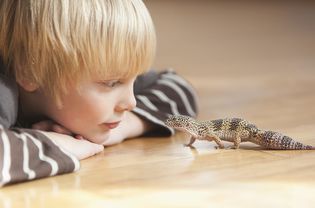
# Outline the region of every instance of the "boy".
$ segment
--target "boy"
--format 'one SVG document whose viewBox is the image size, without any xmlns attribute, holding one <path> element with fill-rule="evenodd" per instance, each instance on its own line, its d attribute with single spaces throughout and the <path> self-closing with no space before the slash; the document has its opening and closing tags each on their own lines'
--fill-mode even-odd
<svg viewBox="0 0 315 208">
<path fill-rule="evenodd" d="M 152 20 L 145 6 L 141 0 L 5 0 L 0 3 L 0 126 L 0 181 L 1 185 L 29 180 L 75 171 L 79 169 L 79 160 L 89 157 L 103 150 L 103 145 L 117 144 L 127 138 L 135 137 L 145 134 L 160 135 L 171 135 L 174 131 L 164 125 L 163 120 L 170 114 L 196 115 L 196 107 L 194 93 L 185 80 L 170 71 L 158 73 L 152 71 L 145 73 L 153 61 L 156 41 Z"/>
</svg>

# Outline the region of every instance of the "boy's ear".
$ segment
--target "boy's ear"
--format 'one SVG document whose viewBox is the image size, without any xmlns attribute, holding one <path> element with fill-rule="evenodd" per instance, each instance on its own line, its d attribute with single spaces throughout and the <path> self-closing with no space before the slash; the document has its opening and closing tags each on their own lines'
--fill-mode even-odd
<svg viewBox="0 0 315 208">
<path fill-rule="evenodd" d="M 17 79 L 17 82 L 25 91 L 32 92 L 38 89 L 39 88 L 38 84 L 35 83 L 26 79 L 22 79 L 24 78 L 20 79 Z"/>
</svg>

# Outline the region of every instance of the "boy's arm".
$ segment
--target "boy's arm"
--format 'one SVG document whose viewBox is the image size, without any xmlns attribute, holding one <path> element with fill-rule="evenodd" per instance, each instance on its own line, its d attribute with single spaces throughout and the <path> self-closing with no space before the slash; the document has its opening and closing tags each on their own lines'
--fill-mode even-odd
<svg viewBox="0 0 315 208">
<path fill-rule="evenodd" d="M 84 140 L 77 140 L 67 135 L 59 134 L 51 132 L 41 132 L 36 130 L 26 129 L 6 129 L 0 123 L 0 186 L 8 184 L 21 182 L 55 175 L 72 172 L 79 169 L 79 160 L 92 155 L 102 150 L 102 146 L 94 144 Z"/>
<path fill-rule="evenodd" d="M 4 69 L 0 59 L 0 187 L 6 184 L 15 183 L 54 175 L 76 171 L 79 167 L 79 163 L 78 159 L 83 159 L 103 150 L 103 146 L 91 143 L 85 140 L 78 140 L 68 135 L 51 132 L 47 132 L 28 129 L 15 128 L 9 129 L 15 124 L 18 111 L 18 89 L 14 79 L 3 74 Z"/>
<path fill-rule="evenodd" d="M 137 102 L 137 107 L 131 112 L 144 122 L 144 132 L 138 135 L 131 135 L 134 136 L 138 136 L 144 133 L 150 136 L 169 136 L 174 134 L 174 130 L 168 127 L 164 123 L 165 119 L 171 114 L 178 114 L 196 117 L 197 113 L 197 96 L 195 91 L 191 85 L 183 78 L 171 70 L 167 70 L 159 73 L 152 71 L 150 73 L 142 75 L 135 83 L 135 95 Z"/>
</svg>

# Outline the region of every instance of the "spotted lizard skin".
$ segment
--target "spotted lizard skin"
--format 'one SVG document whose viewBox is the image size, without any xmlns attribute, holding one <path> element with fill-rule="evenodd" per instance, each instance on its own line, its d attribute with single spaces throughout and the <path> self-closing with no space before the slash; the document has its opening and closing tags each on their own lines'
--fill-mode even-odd
<svg viewBox="0 0 315 208">
<path fill-rule="evenodd" d="M 217 142 L 218 148 L 224 149 L 225 148 L 222 141 L 232 142 L 234 145 L 228 148 L 238 149 L 241 142 L 251 142 L 261 146 L 266 149 L 285 150 L 314 150 L 315 148 L 309 145 L 305 145 L 289 137 L 277 132 L 271 131 L 267 131 L 258 129 L 255 125 L 243 119 L 239 118 L 229 118 L 206 121 L 198 121 L 188 116 L 178 115 L 171 115 L 165 122 L 166 125 L 170 127 L 187 133 L 191 135 L 190 143 L 185 146 L 191 146 L 197 140 L 205 140 Z"/>
</svg>

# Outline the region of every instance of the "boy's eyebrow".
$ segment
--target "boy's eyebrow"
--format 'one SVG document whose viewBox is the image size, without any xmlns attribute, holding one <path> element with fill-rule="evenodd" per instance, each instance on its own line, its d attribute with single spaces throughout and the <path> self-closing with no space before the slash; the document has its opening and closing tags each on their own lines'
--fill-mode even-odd
<svg viewBox="0 0 315 208">
<path fill-rule="evenodd" d="M 99 78 L 98 76 L 97 80 L 105 81 L 118 80 L 126 80 L 137 79 L 135 78 L 139 75 L 135 75 L 131 76 L 108 76 L 105 78 Z"/>
</svg>

